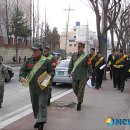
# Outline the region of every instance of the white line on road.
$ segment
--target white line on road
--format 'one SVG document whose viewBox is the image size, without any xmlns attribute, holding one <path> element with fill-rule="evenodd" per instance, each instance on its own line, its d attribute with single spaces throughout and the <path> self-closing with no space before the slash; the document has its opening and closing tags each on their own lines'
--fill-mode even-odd
<svg viewBox="0 0 130 130">
<path fill-rule="evenodd" d="M 32 108 L 30 108 L 31 106 L 31 104 L 28 105 L 18 110 L 17 109 L 17 113 L 19 111 L 20 113 L 21 110 L 25 110 L 25 108 L 27 108 L 29 109 L 16 115 L 0 123 L 0 129 L 1 129 L 10 124 L 18 120 L 19 119 L 20 119 L 32 113 Z M 72 92 L 72 89 L 69 90 L 60 94 L 56 96 L 51 99 L 51 102 L 53 102 L 58 99 Z M 6 119 L 4 118 L 12 115 L 16 113 L 16 111 L 14 112 L 13 112 L 4 116 L 0 118 L 1 120 L 4 119 Z"/>
</svg>

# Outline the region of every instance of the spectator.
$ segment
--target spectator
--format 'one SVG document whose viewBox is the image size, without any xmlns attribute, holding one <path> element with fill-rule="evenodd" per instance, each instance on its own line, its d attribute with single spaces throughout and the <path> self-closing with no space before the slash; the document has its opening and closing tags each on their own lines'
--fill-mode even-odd
<svg viewBox="0 0 130 130">
<path fill-rule="evenodd" d="M 16 57 L 14 56 L 12 59 L 14 64 L 16 61 Z"/>
<path fill-rule="evenodd" d="M 21 59 L 22 60 L 20 56 L 19 57 L 19 63 L 21 63 Z"/>
<path fill-rule="evenodd" d="M 27 58 L 25 55 L 24 60 L 25 63 L 27 59 Z"/>
</svg>

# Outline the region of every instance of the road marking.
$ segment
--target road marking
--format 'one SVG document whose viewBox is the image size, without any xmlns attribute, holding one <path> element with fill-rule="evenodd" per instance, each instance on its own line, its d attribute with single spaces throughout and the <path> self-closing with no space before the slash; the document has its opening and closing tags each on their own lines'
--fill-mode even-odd
<svg viewBox="0 0 130 130">
<path fill-rule="evenodd" d="M 16 113 L 17 112 L 19 112 L 28 108 L 28 110 L 27 110 L 12 117 L 11 117 L 8 119 L 0 123 L 0 129 L 1 129 L 10 124 L 28 115 L 32 113 L 32 111 L 31 104 L 30 104 L 26 106 L 20 109 L 19 109 L 16 111 L 6 115 L 0 118 L 0 120 L 4 119 Z M 71 89 L 58 95 L 53 97 L 51 100 L 51 102 L 53 102 L 58 99 L 59 99 L 64 96 L 72 92 L 74 90 Z"/>
<path fill-rule="evenodd" d="M 5 115 L 1 117 L 0 118 L 0 122 L 2 120 L 10 117 L 17 114 L 18 113 L 22 111 L 30 108 L 31 106 L 31 104 L 28 105 L 19 109 L 15 111 Z"/>
</svg>

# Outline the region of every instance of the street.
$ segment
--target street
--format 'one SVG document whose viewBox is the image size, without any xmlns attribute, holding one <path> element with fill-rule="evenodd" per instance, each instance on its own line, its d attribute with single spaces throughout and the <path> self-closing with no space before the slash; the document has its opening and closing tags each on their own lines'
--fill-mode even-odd
<svg viewBox="0 0 130 130">
<path fill-rule="evenodd" d="M 8 119 L 9 118 L 10 118 L 22 112 L 26 111 L 31 108 L 31 106 L 29 90 L 28 88 L 22 87 L 21 83 L 18 81 L 19 71 L 20 67 L 13 67 L 14 75 L 11 81 L 12 82 L 7 82 L 6 81 L 5 86 L 4 101 L 2 105 L 2 109 L 0 111 L 0 122 L 1 122 Z M 70 85 L 60 84 L 54 87 L 53 85 L 52 96 L 53 97 L 54 97 L 72 88 L 71 87 Z"/>
</svg>

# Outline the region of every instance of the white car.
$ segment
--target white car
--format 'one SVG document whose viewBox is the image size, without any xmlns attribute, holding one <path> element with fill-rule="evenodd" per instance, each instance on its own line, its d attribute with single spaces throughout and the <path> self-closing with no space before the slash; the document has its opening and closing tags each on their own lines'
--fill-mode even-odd
<svg viewBox="0 0 130 130">
<path fill-rule="evenodd" d="M 58 83 L 67 83 L 71 84 L 72 83 L 72 79 L 73 78 L 69 77 L 68 72 L 68 68 L 70 60 L 71 59 L 66 59 L 68 60 L 61 60 L 57 66 L 55 70 L 55 75 L 53 79 L 53 86 L 57 85 L 55 84 Z"/>
</svg>

